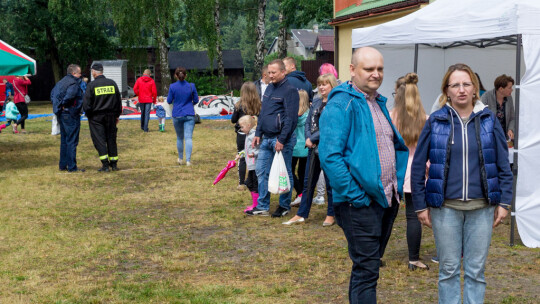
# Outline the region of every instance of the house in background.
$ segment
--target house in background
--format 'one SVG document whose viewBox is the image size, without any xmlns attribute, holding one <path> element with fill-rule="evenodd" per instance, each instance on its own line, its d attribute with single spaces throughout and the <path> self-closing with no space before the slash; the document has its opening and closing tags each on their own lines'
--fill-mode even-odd
<svg viewBox="0 0 540 304">
<path fill-rule="evenodd" d="M 323 29 L 319 30 L 318 25 L 314 25 L 313 29 L 293 29 L 288 33 L 287 38 L 287 52 L 296 55 L 301 56 L 305 59 L 315 59 L 315 53 L 316 43 L 320 35 L 325 37 L 332 36 L 332 38 L 334 34 L 332 29 Z M 278 51 L 278 38 L 276 37 L 268 50 L 267 55 L 274 53 Z"/>
<path fill-rule="evenodd" d="M 352 55 L 352 30 L 356 28 L 367 27 L 387 22 L 402 17 L 418 10 L 427 5 L 435 0 L 334 0 L 334 17 L 329 24 L 335 27 L 335 50 L 334 61 L 339 73 L 339 78 L 343 81 L 350 79 L 349 68 Z"/>
<path fill-rule="evenodd" d="M 204 74 L 210 72 L 214 75 L 217 75 L 217 63 L 215 58 L 211 68 L 207 51 L 171 51 L 169 54 L 169 67 L 172 76 L 177 67 L 184 67 L 188 72 L 194 72 L 200 74 Z M 228 89 L 231 90 L 235 89 L 239 90 L 243 84 L 244 72 L 244 67 L 242 57 L 240 50 L 223 50 L 223 58 L 225 77 Z"/>
</svg>

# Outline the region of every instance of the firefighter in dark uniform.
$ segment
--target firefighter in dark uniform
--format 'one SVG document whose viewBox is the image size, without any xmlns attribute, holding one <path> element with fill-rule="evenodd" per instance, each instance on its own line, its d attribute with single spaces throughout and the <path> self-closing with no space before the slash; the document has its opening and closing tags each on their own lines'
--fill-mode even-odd
<svg viewBox="0 0 540 304">
<path fill-rule="evenodd" d="M 99 154 L 99 157 L 102 163 L 102 167 L 97 171 L 104 172 L 109 172 L 109 166 L 114 171 L 118 170 L 117 166 L 118 156 L 116 138 L 117 140 L 117 123 L 122 112 L 121 97 L 117 84 L 112 79 L 108 79 L 103 76 L 103 66 L 99 63 L 94 63 L 91 68 L 91 73 L 95 80 L 88 84 L 83 103 L 83 108 L 88 119 L 91 136 L 94 145 Z"/>
</svg>

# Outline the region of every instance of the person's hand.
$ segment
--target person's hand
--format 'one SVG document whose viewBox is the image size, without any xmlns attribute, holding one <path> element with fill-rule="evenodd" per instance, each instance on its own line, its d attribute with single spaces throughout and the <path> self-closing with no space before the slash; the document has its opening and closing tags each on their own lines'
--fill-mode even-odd
<svg viewBox="0 0 540 304">
<path fill-rule="evenodd" d="M 512 130 L 508 130 L 507 134 L 510 139 L 510 140 L 514 140 L 514 134 Z"/>
<path fill-rule="evenodd" d="M 494 219 L 493 228 L 497 227 L 498 225 L 502 223 L 504 218 L 508 215 L 509 211 L 507 210 L 502 207 L 498 206 L 499 207 L 496 207 L 494 214 Z"/>
<path fill-rule="evenodd" d="M 260 137 L 255 136 L 252 142 L 252 143 L 251 147 L 254 148 L 260 144 Z"/>
<path fill-rule="evenodd" d="M 430 213 L 429 209 L 425 209 L 427 210 L 422 210 L 424 211 L 417 212 L 417 216 L 421 224 L 426 226 L 430 228 L 432 228 L 431 218 L 430 217 Z"/>
<path fill-rule="evenodd" d="M 252 158 L 256 155 L 253 153 L 249 154 L 248 153 L 248 157 Z"/>
<path fill-rule="evenodd" d="M 312 142 L 308 137 L 306 140 L 306 142 L 305 146 L 309 148 L 313 148 L 314 144 Z"/>
<path fill-rule="evenodd" d="M 240 155 L 237 154 L 234 160 L 237 161 L 240 159 Z"/>
<path fill-rule="evenodd" d="M 276 140 L 275 151 L 278 152 L 282 151 L 284 147 L 283 144 L 280 143 L 279 140 Z"/>
</svg>

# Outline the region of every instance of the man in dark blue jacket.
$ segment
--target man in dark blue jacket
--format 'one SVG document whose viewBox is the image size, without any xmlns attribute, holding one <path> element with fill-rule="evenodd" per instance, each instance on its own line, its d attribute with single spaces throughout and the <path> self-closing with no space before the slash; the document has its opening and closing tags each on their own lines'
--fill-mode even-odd
<svg viewBox="0 0 540 304">
<path fill-rule="evenodd" d="M 277 59 L 271 62 L 268 66 L 268 72 L 272 83 L 268 86 L 263 97 L 262 108 L 261 110 L 253 144 L 255 146 L 260 144 L 258 157 L 256 165 L 256 172 L 259 184 L 258 189 L 259 193 L 258 206 L 254 209 L 245 213 L 252 215 L 269 216 L 268 211 L 270 207 L 270 194 L 268 191 L 268 181 L 270 170 L 275 152 L 282 152 L 287 169 L 291 188 L 293 187 L 293 177 L 291 168 L 293 147 L 296 143 L 296 137 L 294 133 L 298 119 L 299 101 L 299 97 L 297 89 L 291 85 L 285 75 L 285 66 L 282 60 Z M 282 217 L 290 211 L 291 191 L 280 195 L 278 207 L 271 217 Z"/>
<path fill-rule="evenodd" d="M 313 96 L 313 88 L 311 83 L 307 79 L 304 72 L 298 71 L 296 69 L 296 60 L 292 57 L 286 57 L 283 61 L 285 65 L 286 69 L 286 76 L 289 81 L 291 85 L 299 90 L 305 90 L 308 94 L 310 103 L 312 102 Z"/>
<path fill-rule="evenodd" d="M 79 140 L 80 122 L 80 118 L 82 103 L 83 92 L 80 86 L 81 68 L 75 64 L 70 64 L 67 69 L 67 75 L 57 83 L 51 92 L 51 100 L 53 104 L 53 111 L 57 118 L 60 127 L 61 137 L 60 156 L 59 167 L 60 171 L 76 172 L 78 171 L 85 172 L 77 167 L 76 156 L 76 151 Z"/>
</svg>

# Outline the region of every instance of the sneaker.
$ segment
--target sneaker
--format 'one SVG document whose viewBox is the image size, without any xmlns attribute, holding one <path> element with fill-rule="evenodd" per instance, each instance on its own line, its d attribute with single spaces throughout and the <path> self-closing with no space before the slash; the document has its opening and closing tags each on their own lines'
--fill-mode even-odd
<svg viewBox="0 0 540 304">
<path fill-rule="evenodd" d="M 438 256 L 433 256 L 431 259 L 432 262 L 438 264 L 439 264 L 439 261 Z"/>
<path fill-rule="evenodd" d="M 179 158 L 178 159 L 177 161 L 178 165 L 182 165 L 183 164 L 183 160 Z"/>
<path fill-rule="evenodd" d="M 236 189 L 239 191 L 243 191 L 248 188 L 246 186 L 245 184 L 239 184 Z"/>
<path fill-rule="evenodd" d="M 280 206 L 277 207 L 277 208 L 271 216 L 274 218 L 277 217 L 282 217 L 288 214 L 289 212 L 289 210 Z"/>
<path fill-rule="evenodd" d="M 317 196 L 314 200 L 313 198 L 313 203 L 317 205 L 323 205 L 325 204 L 325 200 L 323 196 Z"/>
<path fill-rule="evenodd" d="M 246 211 L 245 213 L 248 215 L 261 216 L 268 216 L 269 214 L 270 213 L 266 210 L 258 209 L 259 208 L 254 208 L 254 209 Z"/>
<path fill-rule="evenodd" d="M 186 164 L 186 166 L 190 166 L 193 164 L 189 161 L 187 161 Z"/>
<path fill-rule="evenodd" d="M 290 205 L 291 207 L 295 207 L 299 205 L 300 205 L 301 201 L 301 196 L 298 196 Z"/>
</svg>

